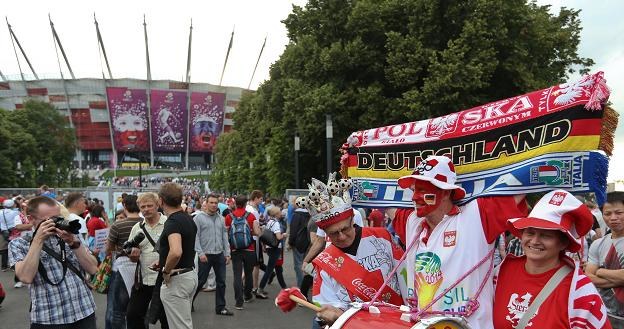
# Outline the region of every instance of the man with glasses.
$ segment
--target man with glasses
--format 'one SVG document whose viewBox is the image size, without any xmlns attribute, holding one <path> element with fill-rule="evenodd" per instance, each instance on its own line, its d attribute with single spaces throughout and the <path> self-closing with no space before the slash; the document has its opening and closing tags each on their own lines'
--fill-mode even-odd
<svg viewBox="0 0 624 329">
<path fill-rule="evenodd" d="M 331 181 L 326 185 L 314 178 L 308 196 L 307 207 L 313 220 L 325 233 L 331 244 L 313 260 L 317 275 L 314 282 L 314 302 L 323 306 L 317 317 L 326 324 L 332 324 L 349 306 L 351 302 L 369 302 L 400 259 L 403 253 L 393 242 L 387 230 L 380 228 L 362 227 L 354 224 L 354 215 L 351 206 L 349 193 L 347 189 L 336 190 L 335 188 L 328 189 L 327 186 L 336 186 L 336 181 Z M 406 285 L 402 277 L 394 273 L 387 285 L 382 291 L 380 300 L 397 305 L 403 304 Z M 336 192 L 331 195 L 328 191 Z"/>
<path fill-rule="evenodd" d="M 92 293 L 85 280 L 85 273 L 94 274 L 97 269 L 97 261 L 74 233 L 62 230 L 55 226 L 54 218 L 60 217 L 60 208 L 56 201 L 43 195 L 29 200 L 27 210 L 30 221 L 36 229 L 31 239 L 29 235 L 12 240 L 9 247 L 10 264 L 15 267 L 15 272 L 20 281 L 30 284 L 30 297 L 32 301 L 30 318 L 31 322 L 30 328 L 67 328 L 96 329 L 95 304 Z"/>
</svg>

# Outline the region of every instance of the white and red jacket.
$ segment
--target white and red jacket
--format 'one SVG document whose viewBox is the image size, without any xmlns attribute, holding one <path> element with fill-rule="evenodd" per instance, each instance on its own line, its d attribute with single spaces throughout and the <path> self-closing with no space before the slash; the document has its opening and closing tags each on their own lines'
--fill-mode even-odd
<svg viewBox="0 0 624 329">
<path fill-rule="evenodd" d="M 362 302 L 369 301 L 396 265 L 403 254 L 402 250 L 394 244 L 388 231 L 383 228 L 377 228 L 363 227 L 360 242 L 355 256 L 346 253 L 332 245 L 318 255 L 313 262 L 316 270 L 313 288 L 313 302 L 319 305 L 329 305 L 346 310 L 351 302 Z M 393 296 L 398 297 L 393 299 L 397 304 L 405 303 L 406 288 L 404 275 L 405 270 L 399 269 L 389 282 L 388 286 L 392 291 Z M 348 263 L 357 266 L 356 270 L 365 273 L 367 277 L 362 277 L 347 266 L 346 258 L 356 261 Z M 349 289 L 339 282 L 348 282 Z M 357 289 L 361 294 L 354 293 L 350 293 Z M 382 296 L 390 294 L 381 293 Z M 336 276 L 341 276 L 337 280 Z"/>
</svg>

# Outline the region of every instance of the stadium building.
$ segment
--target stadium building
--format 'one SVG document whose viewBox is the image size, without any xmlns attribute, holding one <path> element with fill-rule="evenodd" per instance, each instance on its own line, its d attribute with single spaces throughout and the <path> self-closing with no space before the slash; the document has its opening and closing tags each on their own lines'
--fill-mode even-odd
<svg viewBox="0 0 624 329">
<path fill-rule="evenodd" d="M 137 161 L 146 165 L 185 168 L 206 168 L 213 161 L 212 152 L 216 139 L 221 133 L 229 131 L 233 125 L 232 114 L 236 109 L 246 88 L 226 87 L 202 83 L 189 83 L 166 80 L 115 79 L 73 79 L 12 80 L 0 82 L 0 108 L 8 110 L 19 110 L 27 100 L 36 100 L 50 103 L 68 118 L 68 123 L 74 126 L 79 147 L 76 152 L 75 165 L 83 168 L 136 166 Z"/>
</svg>

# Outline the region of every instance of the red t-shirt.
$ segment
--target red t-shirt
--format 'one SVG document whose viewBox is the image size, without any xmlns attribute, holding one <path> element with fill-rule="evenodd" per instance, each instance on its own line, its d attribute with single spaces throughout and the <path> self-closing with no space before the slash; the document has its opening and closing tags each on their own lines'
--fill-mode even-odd
<svg viewBox="0 0 624 329">
<path fill-rule="evenodd" d="M 373 209 L 369 215 L 368 218 L 369 222 L 372 222 L 372 227 L 382 227 L 383 225 L 384 218 L 384 214 L 380 211 L 377 209 Z"/>
<path fill-rule="evenodd" d="M 88 236 L 92 236 L 91 237 L 95 236 L 95 231 L 100 229 L 107 228 L 106 224 L 103 219 L 102 219 L 98 217 L 92 217 L 88 220 L 87 224 Z"/>
<path fill-rule="evenodd" d="M 560 266 L 544 273 L 534 275 L 526 272 L 525 267 L 526 258 L 509 255 L 501 266 L 497 280 L 493 312 L 494 329 L 514 329 L 528 307 L 534 300 L 549 280 L 561 266 L 565 265 L 563 261 Z M 539 308 L 536 314 L 530 321 L 526 328 L 547 328 L 551 329 L 562 328 L 569 328 L 568 303 L 569 292 L 573 275 L 573 271 L 566 276 Z"/>
<path fill-rule="evenodd" d="M 241 217 L 245 214 L 246 210 L 243 208 L 237 208 L 225 217 L 224 222 L 225 220 L 226 231 L 227 229 L 229 233 L 229 226 L 230 228 L 232 222 L 232 218 L 231 216 L 232 214 L 237 217 Z M 249 214 L 247 218 L 247 222 L 252 233 L 253 235 L 253 224 L 256 219 L 254 215 L 250 213 Z M 252 243 L 246 250 L 254 251 L 255 249 L 255 243 Z M 232 247 L 231 250 L 235 250 Z"/>
<path fill-rule="evenodd" d="M 497 239 L 500 234 L 506 230 L 507 219 L 523 217 L 527 215 L 527 209 L 526 202 L 522 201 L 517 205 L 514 196 L 496 196 L 494 197 L 481 197 L 476 199 L 478 206 L 485 236 L 488 243 L 492 243 Z M 392 223 L 394 229 L 404 244 L 407 244 L 406 237 L 406 226 L 408 218 L 415 208 L 403 208 L 396 211 L 394 219 Z M 457 212 L 457 208 L 454 207 L 449 215 Z"/>
</svg>

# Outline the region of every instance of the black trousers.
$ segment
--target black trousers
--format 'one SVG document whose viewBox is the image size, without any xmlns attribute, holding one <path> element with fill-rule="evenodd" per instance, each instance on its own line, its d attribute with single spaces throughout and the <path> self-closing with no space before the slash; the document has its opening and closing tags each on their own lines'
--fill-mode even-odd
<svg viewBox="0 0 624 329">
<path fill-rule="evenodd" d="M 146 315 L 152 298 L 154 287 L 141 284 L 137 289 L 133 289 L 129 300 L 126 317 L 127 329 L 148 329 L 148 322 L 146 319 Z M 163 329 L 167 329 L 168 325 L 165 312 L 162 312 L 159 320 Z"/>
<path fill-rule="evenodd" d="M 248 299 L 252 298 L 253 278 L 253 273 L 252 275 L 253 268 L 257 261 L 254 251 L 240 250 L 235 250 L 231 252 L 233 272 L 234 274 L 233 282 L 235 294 L 236 306 L 243 306 L 244 298 Z M 242 276 L 243 270 L 245 275 L 245 283 L 242 282 Z"/>
</svg>

